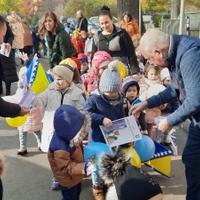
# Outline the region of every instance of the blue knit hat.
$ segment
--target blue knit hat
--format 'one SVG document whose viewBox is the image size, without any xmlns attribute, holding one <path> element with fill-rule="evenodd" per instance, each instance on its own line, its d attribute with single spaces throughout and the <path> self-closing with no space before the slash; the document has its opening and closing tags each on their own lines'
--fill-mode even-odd
<svg viewBox="0 0 200 200">
<path fill-rule="evenodd" d="M 122 92 L 125 96 L 126 94 L 126 93 L 129 87 L 132 86 L 136 86 L 136 87 L 139 95 L 140 87 L 137 81 L 132 78 L 134 77 L 129 76 L 127 77 L 124 79 L 123 78 L 122 88 Z"/>
<path fill-rule="evenodd" d="M 119 74 L 117 67 L 113 66 L 112 67 L 108 67 L 108 68 L 104 70 L 101 76 L 99 84 L 99 88 L 100 92 L 104 93 L 105 92 L 115 92 L 119 90 L 120 88 L 121 83 L 122 81 Z"/>
<path fill-rule="evenodd" d="M 56 134 L 60 137 L 64 138 L 67 141 L 69 141 L 73 139 L 80 130 L 84 123 L 84 120 L 85 118 L 83 114 L 73 106 L 69 105 L 61 105 L 57 110 L 54 116 L 54 124 L 55 134 Z"/>
</svg>

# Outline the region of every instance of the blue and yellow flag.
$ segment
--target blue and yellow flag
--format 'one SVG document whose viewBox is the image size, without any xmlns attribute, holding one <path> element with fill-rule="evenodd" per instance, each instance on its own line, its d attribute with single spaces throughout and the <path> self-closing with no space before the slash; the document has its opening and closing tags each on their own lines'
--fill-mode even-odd
<svg viewBox="0 0 200 200">
<path fill-rule="evenodd" d="M 144 163 L 147 165 L 153 168 L 153 169 L 161 174 L 166 176 L 169 177 L 171 176 L 171 159 L 173 155 L 173 152 L 170 150 L 166 148 L 162 145 L 154 141 L 155 145 L 155 153 L 153 157 L 150 161 Z"/>
<path fill-rule="evenodd" d="M 29 88 L 36 94 L 38 94 L 42 92 L 47 88 L 49 84 L 49 80 L 47 75 L 43 67 L 39 61 L 37 56 L 35 55 L 32 61 L 27 70 L 26 76 Z"/>
</svg>

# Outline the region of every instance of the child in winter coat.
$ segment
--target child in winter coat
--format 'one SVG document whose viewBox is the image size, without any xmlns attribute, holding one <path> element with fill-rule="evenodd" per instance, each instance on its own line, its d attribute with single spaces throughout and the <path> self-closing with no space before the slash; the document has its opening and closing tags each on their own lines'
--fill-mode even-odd
<svg viewBox="0 0 200 200">
<path fill-rule="evenodd" d="M 90 118 L 88 114 L 81 112 L 73 106 L 69 105 L 62 105 L 56 110 L 54 118 L 54 129 L 55 129 L 53 137 L 50 144 L 48 155 L 48 159 L 54 176 L 61 186 L 62 200 L 79 200 L 79 196 L 81 191 L 81 184 L 83 177 L 85 173 L 85 165 L 83 162 L 83 156 L 81 144 L 83 140 L 87 135 L 90 127 Z"/>
<path fill-rule="evenodd" d="M 91 140 L 97 142 L 101 142 L 105 143 L 104 138 L 99 126 L 102 125 L 108 127 L 112 127 L 112 121 L 125 117 L 127 113 L 124 111 L 128 108 L 124 108 L 124 100 L 120 94 L 121 82 L 122 82 L 117 68 L 113 66 L 104 70 L 100 78 L 99 87 L 99 95 L 94 94 L 90 96 L 86 103 L 85 109 L 89 112 L 92 120 Z M 97 169 L 96 171 L 92 173 L 93 191 L 94 198 L 97 199 L 99 198 L 104 199 L 104 184 L 99 174 Z"/>
<path fill-rule="evenodd" d="M 74 84 L 73 80 L 74 76 L 74 72 L 75 70 L 74 65 L 70 64 L 71 63 L 75 63 L 69 58 L 68 57 L 69 60 L 68 64 L 62 64 L 56 65 L 53 69 L 54 78 L 54 82 L 50 84 L 46 90 L 38 96 L 36 98 L 33 102 L 34 106 L 42 108 L 44 111 L 43 126 L 42 133 L 41 146 L 41 150 L 45 152 L 48 152 L 50 142 L 54 132 L 53 121 L 54 114 L 57 108 L 60 106 L 65 104 L 72 105 L 78 109 L 79 110 L 83 110 L 84 105 L 85 101 L 82 90 Z M 56 189 L 58 185 L 57 183 L 53 178 L 51 188 Z"/>
<path fill-rule="evenodd" d="M 126 78 L 123 81 L 122 87 L 122 91 L 123 95 L 127 98 L 130 104 L 130 105 L 134 105 L 140 103 L 141 101 L 139 97 L 140 87 L 137 81 L 136 81 L 130 76 Z M 145 120 L 145 116 L 144 112 L 141 112 L 139 118 L 138 116 L 138 120 L 140 127 L 141 131 L 143 134 L 147 134 L 147 129 Z"/>
<path fill-rule="evenodd" d="M 103 155 L 100 159 L 100 166 L 101 174 L 102 178 L 109 187 L 106 196 L 106 200 L 162 200 L 162 191 L 158 183 L 151 177 L 143 172 L 139 169 L 131 165 L 130 166 L 129 158 L 120 150 L 116 153 Z"/>
<path fill-rule="evenodd" d="M 29 121 L 30 118 L 27 118 L 26 122 L 22 126 L 18 127 L 19 137 L 19 148 L 17 152 L 17 154 L 23 156 L 27 154 L 28 153 L 27 148 L 27 138 L 28 132 L 32 132 L 35 135 L 37 143 L 38 149 L 39 150 L 40 150 L 41 138 L 41 133 L 40 131 L 42 127 L 41 121 L 42 117 L 43 116 L 39 113 L 37 112 L 39 111 L 34 109 L 30 111 L 30 115 L 37 115 L 37 124 L 34 125 L 34 130 L 33 127 L 33 123 L 31 130 L 27 131 L 27 128 Z M 18 84 L 18 86 L 15 94 L 11 96 L 8 96 L 2 97 L 6 100 L 10 102 L 17 103 L 19 103 L 19 100 L 22 99 L 22 98 L 28 90 L 28 84 L 27 86 L 26 76 L 27 68 L 26 66 L 22 66 L 18 74 L 19 79 Z M 27 57 L 27 59 L 28 59 L 27 55 L 24 54 L 22 55 Z M 29 63 L 31 59 L 26 61 Z"/>
<path fill-rule="evenodd" d="M 66 104 L 72 105 L 76 107 L 77 109 L 82 110 L 84 106 L 85 102 L 85 99 L 84 99 L 82 90 L 75 85 L 72 81 L 74 76 L 74 72 L 75 70 L 72 65 L 67 65 L 63 64 L 61 65 L 56 65 L 53 69 L 54 78 L 54 82 L 50 84 L 46 90 L 35 98 L 34 102 L 34 106 L 39 107 L 41 107 L 45 112 L 43 120 L 42 139 L 41 143 L 41 147 L 42 151 L 46 152 L 48 151 L 49 143 L 51 139 L 53 132 L 53 118 L 55 110 L 61 105 Z"/>
<path fill-rule="evenodd" d="M 160 68 L 156 66 L 150 65 L 149 66 L 145 66 L 146 70 L 145 68 L 145 76 L 141 76 L 138 81 L 140 88 L 140 97 L 142 101 L 147 99 L 147 95 L 148 89 L 149 87 L 155 84 L 160 84 Z"/>
<path fill-rule="evenodd" d="M 105 64 L 108 64 L 108 62 L 112 61 L 112 57 L 107 52 L 103 51 L 97 51 L 94 55 L 92 60 L 91 67 L 88 71 L 83 77 L 82 75 L 82 79 L 85 89 L 86 93 L 89 95 L 98 88 L 99 78 L 99 72 L 101 68 L 105 66 Z"/>
</svg>

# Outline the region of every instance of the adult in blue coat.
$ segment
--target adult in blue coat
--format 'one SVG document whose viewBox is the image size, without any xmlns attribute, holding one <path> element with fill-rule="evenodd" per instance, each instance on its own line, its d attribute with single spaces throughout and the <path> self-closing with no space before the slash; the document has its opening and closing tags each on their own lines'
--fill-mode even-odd
<svg viewBox="0 0 200 200">
<path fill-rule="evenodd" d="M 158 129 L 163 132 L 167 132 L 171 127 L 180 123 L 190 118 L 191 123 L 188 132 L 188 138 L 183 153 L 182 159 L 185 166 L 185 172 L 187 183 L 187 200 L 196 200 L 200 199 L 200 133 L 200 40 L 188 36 L 180 35 L 172 35 L 170 36 L 156 29 L 150 29 L 145 33 L 141 39 L 139 47 L 142 54 L 151 64 L 162 66 L 168 66 L 171 74 L 172 84 L 159 94 L 150 98 L 143 102 L 138 106 L 133 106 L 130 113 L 135 114 L 148 107 L 149 108 L 155 107 L 168 102 L 177 97 L 180 99 L 181 104 L 178 108 L 159 123 Z"/>
</svg>

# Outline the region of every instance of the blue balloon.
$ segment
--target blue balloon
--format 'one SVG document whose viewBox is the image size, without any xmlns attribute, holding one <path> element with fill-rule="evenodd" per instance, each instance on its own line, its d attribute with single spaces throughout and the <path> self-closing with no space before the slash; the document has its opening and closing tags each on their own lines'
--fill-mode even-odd
<svg viewBox="0 0 200 200">
<path fill-rule="evenodd" d="M 144 135 L 142 139 L 137 141 L 136 142 L 134 146 L 135 149 L 138 154 L 139 154 L 141 161 L 146 161 L 150 160 L 153 156 L 155 152 L 155 145 L 152 139 L 148 136 Z"/>
<path fill-rule="evenodd" d="M 102 154 L 111 153 L 111 149 L 110 148 L 107 144 L 99 142 L 92 142 L 90 143 L 84 147 L 84 160 L 85 162 L 89 160 L 87 159 L 91 159 L 93 157 L 97 159 L 97 161 Z"/>
</svg>

